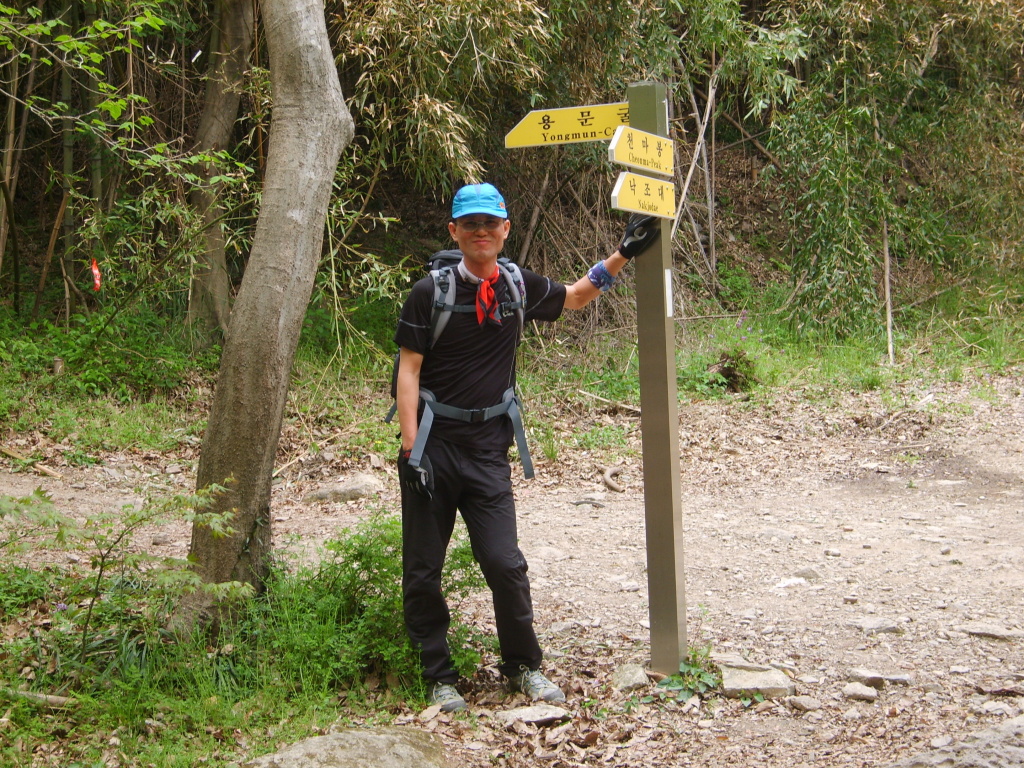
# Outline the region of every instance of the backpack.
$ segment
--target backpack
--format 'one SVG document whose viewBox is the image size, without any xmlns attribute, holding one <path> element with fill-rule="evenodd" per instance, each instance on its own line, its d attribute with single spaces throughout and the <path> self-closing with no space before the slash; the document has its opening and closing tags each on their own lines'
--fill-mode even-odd
<svg viewBox="0 0 1024 768">
<path fill-rule="evenodd" d="M 434 282 L 434 293 L 429 348 L 432 348 L 444 330 L 453 312 L 476 312 L 475 304 L 455 305 L 455 281 L 452 274 L 463 257 L 462 251 L 456 249 L 438 251 L 427 259 L 426 266 Z M 525 323 L 526 290 L 522 273 L 518 265 L 507 258 L 503 257 L 498 259 L 498 268 L 509 289 L 510 300 L 499 304 L 497 316 L 500 321 L 514 312 L 518 320 L 519 332 L 517 342 L 521 340 Z"/>
<path fill-rule="evenodd" d="M 476 312 L 475 304 L 455 305 L 455 280 L 452 273 L 464 256 L 459 249 L 439 251 L 428 257 L 425 264 L 434 284 L 434 289 L 428 349 L 432 349 L 446 326 L 453 312 Z M 508 258 L 502 257 L 498 259 L 498 268 L 506 283 L 513 298 L 499 305 L 497 318 L 502 319 L 515 312 L 518 322 L 517 344 L 522 340 L 525 323 L 526 292 L 524 279 L 520 267 Z M 397 397 L 397 379 L 399 355 L 395 353 L 391 383 L 391 395 L 393 402 Z M 392 404 L 384 423 L 390 423 L 396 411 L 396 405 Z"/>
<path fill-rule="evenodd" d="M 434 285 L 428 349 L 432 349 L 446 326 L 453 312 L 476 312 L 475 304 L 455 305 L 456 286 L 453 272 L 464 256 L 459 249 L 438 251 L 426 259 L 426 265 Z M 525 282 L 519 266 L 507 258 L 498 258 L 497 266 L 508 287 L 510 299 L 499 304 L 496 317 L 501 320 L 515 313 L 518 321 L 517 345 L 522 341 L 525 322 L 526 295 Z M 519 400 L 512 387 L 505 393 L 503 402 L 473 415 L 472 420 L 484 419 L 507 413 L 512 421 L 516 438 L 527 479 L 534 476 L 521 417 Z M 418 466 L 423 447 L 435 412 L 448 417 L 470 420 L 469 412 L 436 402 L 429 391 L 421 389 L 421 397 L 425 403 L 426 424 L 422 424 L 411 462 Z M 392 404 L 384 421 L 390 425 L 397 411 L 397 381 L 399 356 L 396 352 L 393 365 L 391 385 Z"/>
</svg>

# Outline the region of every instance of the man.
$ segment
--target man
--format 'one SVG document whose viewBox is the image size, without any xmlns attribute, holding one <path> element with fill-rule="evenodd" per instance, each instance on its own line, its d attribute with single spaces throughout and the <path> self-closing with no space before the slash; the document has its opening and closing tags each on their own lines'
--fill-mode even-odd
<svg viewBox="0 0 1024 768">
<path fill-rule="evenodd" d="M 402 488 L 404 613 L 409 636 L 420 653 L 425 678 L 431 685 L 431 701 L 450 713 L 467 707 L 457 689 L 447 639 L 450 616 L 441 588 L 442 567 L 458 509 L 465 520 L 473 552 L 491 589 L 502 661 L 499 667 L 511 690 L 523 692 L 533 700 L 564 701 L 564 693 L 540 672 L 542 653 L 534 630 L 527 564 L 518 546 L 515 510 L 508 453 L 518 412 L 511 390 L 515 382 L 515 352 L 521 330 L 519 317 L 505 313 L 513 290 L 498 268 L 498 258 L 511 229 L 502 194 L 490 183 L 463 186 L 454 197 L 449 233 L 462 253 L 462 261 L 450 274 L 455 280 L 455 304 L 469 311 L 453 312 L 437 340 L 432 340 L 431 323 L 434 301 L 434 282 L 431 276 L 416 282 L 403 308 L 394 340 L 400 346 L 396 402 L 401 432 L 401 449 L 398 464 Z M 659 226 L 651 216 L 632 216 L 620 248 L 571 285 L 563 285 L 522 269 L 525 292 L 525 320 L 556 321 L 564 309 L 581 309 L 610 287 L 621 269 L 656 238 Z M 431 419 L 420 418 L 427 408 Z"/>
</svg>

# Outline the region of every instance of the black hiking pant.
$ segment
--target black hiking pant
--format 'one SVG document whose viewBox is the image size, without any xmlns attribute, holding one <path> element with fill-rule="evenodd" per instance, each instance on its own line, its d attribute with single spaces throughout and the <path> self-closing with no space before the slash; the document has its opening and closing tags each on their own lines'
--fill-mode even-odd
<svg viewBox="0 0 1024 768">
<path fill-rule="evenodd" d="M 533 613 L 526 561 L 519 548 L 510 467 L 506 451 L 483 451 L 449 443 L 432 433 L 425 450 L 434 470 L 435 488 L 431 501 L 402 488 L 403 536 L 403 590 L 405 623 L 411 640 L 419 651 L 426 680 L 455 684 L 458 676 L 453 668 L 447 638 L 451 615 L 441 589 L 442 568 L 458 510 L 466 523 L 472 550 L 492 593 L 496 627 L 502 659 L 499 669 L 504 675 L 513 675 L 523 665 L 537 670 L 543 657 L 533 626 Z"/>
</svg>

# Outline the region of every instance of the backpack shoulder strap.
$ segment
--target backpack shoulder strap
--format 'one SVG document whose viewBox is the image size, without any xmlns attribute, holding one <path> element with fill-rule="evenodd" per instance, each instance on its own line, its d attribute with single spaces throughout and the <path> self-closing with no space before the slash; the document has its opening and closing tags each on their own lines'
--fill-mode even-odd
<svg viewBox="0 0 1024 768">
<path fill-rule="evenodd" d="M 519 265 L 507 258 L 503 257 L 498 260 L 499 270 L 504 277 L 509 288 L 510 296 L 514 299 L 504 309 L 509 310 L 514 310 L 518 319 L 520 338 L 522 337 L 525 324 L 526 292 L 524 279 Z"/>
<path fill-rule="evenodd" d="M 432 348 L 448 323 L 455 301 L 455 280 L 452 274 L 453 267 L 449 265 L 429 271 L 434 284 L 434 296 L 432 309 L 429 347 Z"/>
<path fill-rule="evenodd" d="M 444 330 L 453 312 L 475 312 L 475 305 L 455 306 L 455 289 L 454 266 L 446 265 L 436 269 L 431 269 L 430 274 L 434 284 L 434 294 L 431 319 L 430 344 L 431 349 Z M 519 335 L 521 340 L 525 322 L 526 293 L 524 280 L 520 266 L 504 257 L 498 260 L 499 270 L 506 282 L 512 300 L 503 304 L 503 314 L 509 314 L 513 309 L 518 319 Z"/>
</svg>

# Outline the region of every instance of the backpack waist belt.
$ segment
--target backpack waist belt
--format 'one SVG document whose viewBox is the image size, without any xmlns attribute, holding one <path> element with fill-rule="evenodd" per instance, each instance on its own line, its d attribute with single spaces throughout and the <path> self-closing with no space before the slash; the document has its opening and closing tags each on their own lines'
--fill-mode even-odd
<svg viewBox="0 0 1024 768">
<path fill-rule="evenodd" d="M 425 405 L 409 460 L 411 466 L 419 466 L 435 415 L 451 418 L 468 423 L 480 423 L 502 415 L 507 414 L 512 422 L 516 444 L 520 455 L 525 477 L 529 479 L 534 477 L 533 465 L 528 450 L 526 436 L 521 414 L 520 401 L 513 388 L 509 388 L 504 392 L 502 402 L 496 405 L 481 409 L 464 409 L 438 402 L 431 391 L 420 388 L 420 398 Z"/>
</svg>

